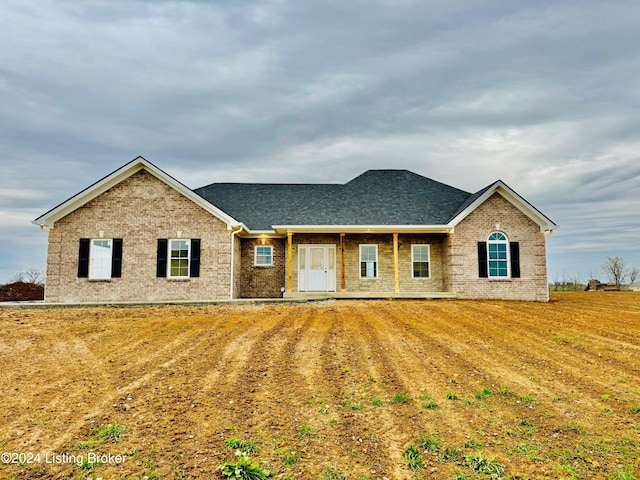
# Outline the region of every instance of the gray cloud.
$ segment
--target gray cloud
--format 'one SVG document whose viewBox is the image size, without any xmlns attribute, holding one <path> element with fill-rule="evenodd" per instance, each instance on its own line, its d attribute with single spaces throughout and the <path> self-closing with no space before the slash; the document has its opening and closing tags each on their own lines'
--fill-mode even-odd
<svg viewBox="0 0 640 480">
<path fill-rule="evenodd" d="M 578 267 L 612 249 L 626 253 L 629 263 L 640 264 L 637 248 L 639 163 L 640 5 L 634 1 L 468 1 L 252 1 L 240 2 L 152 1 L 5 1 L 0 6 L 0 142 L 2 148 L 0 188 L 1 241 L 17 236 L 42 241 L 36 228 L 19 224 L 35 217 L 140 154 L 193 188 L 215 181 L 345 182 L 368 168 L 405 168 L 473 192 L 501 177 L 562 226 L 549 240 L 551 272 Z M 31 267 L 34 260 L 19 243 L 1 245 L 0 271 Z"/>
</svg>

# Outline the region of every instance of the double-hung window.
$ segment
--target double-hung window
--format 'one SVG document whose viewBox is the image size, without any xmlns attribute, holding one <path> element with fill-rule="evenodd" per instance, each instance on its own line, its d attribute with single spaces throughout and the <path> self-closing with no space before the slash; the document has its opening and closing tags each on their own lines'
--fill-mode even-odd
<svg viewBox="0 0 640 480">
<path fill-rule="evenodd" d="M 92 239 L 89 258 L 89 279 L 110 279 L 112 268 L 111 262 L 112 258 L 112 239 Z"/>
<path fill-rule="evenodd" d="M 426 244 L 415 244 L 411 246 L 412 264 L 412 278 L 417 279 L 426 279 L 430 278 L 430 245 Z"/>
<path fill-rule="evenodd" d="M 169 247 L 170 254 L 168 276 L 170 278 L 185 278 L 189 277 L 190 251 L 190 241 L 183 239 L 171 239 L 169 242 Z"/>
<path fill-rule="evenodd" d="M 117 278 L 121 276 L 122 260 L 122 239 L 118 238 L 111 238 L 107 239 L 101 238 L 95 239 L 81 238 L 79 242 L 78 273 L 78 278 L 87 278 L 91 280 L 109 280 L 112 278 Z"/>
<path fill-rule="evenodd" d="M 378 278 L 378 252 L 377 245 L 360 245 L 360 278 Z"/>
<path fill-rule="evenodd" d="M 269 245 L 259 245 L 255 247 L 254 256 L 254 266 L 273 266 L 273 246 Z"/>
<path fill-rule="evenodd" d="M 175 279 L 185 279 L 200 276 L 200 239 L 158 239 L 157 244 L 157 252 L 156 277 L 165 277 Z"/>
</svg>

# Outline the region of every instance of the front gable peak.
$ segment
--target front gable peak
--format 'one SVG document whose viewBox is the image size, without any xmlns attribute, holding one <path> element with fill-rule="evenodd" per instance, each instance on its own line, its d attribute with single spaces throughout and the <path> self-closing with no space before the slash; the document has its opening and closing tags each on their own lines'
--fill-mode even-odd
<svg viewBox="0 0 640 480">
<path fill-rule="evenodd" d="M 550 232 L 558 228 L 555 223 L 517 193 L 500 179 L 493 183 L 473 194 L 462 204 L 458 210 L 450 220 L 449 225 L 453 228 L 463 220 L 494 194 L 498 194 L 504 198 L 540 227 L 540 232 Z"/>
<path fill-rule="evenodd" d="M 149 173 L 230 226 L 240 223 L 207 201 L 180 182 L 141 156 L 139 156 L 63 202 L 36 219 L 31 223 L 44 227 L 52 228 L 56 221 L 58 221 L 133 175 L 143 170 Z"/>
</svg>

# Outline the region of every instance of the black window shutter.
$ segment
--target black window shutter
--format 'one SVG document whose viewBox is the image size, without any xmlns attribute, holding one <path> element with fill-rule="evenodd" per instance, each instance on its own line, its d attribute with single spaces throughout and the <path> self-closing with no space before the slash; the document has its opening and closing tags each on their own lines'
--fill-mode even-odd
<svg viewBox="0 0 640 480">
<path fill-rule="evenodd" d="M 111 278 L 121 278 L 122 258 L 122 246 L 123 244 L 122 239 L 114 238 L 113 241 L 112 259 Z"/>
<path fill-rule="evenodd" d="M 487 242 L 478 242 L 478 255 L 479 277 L 482 278 L 487 278 L 488 276 L 487 248 Z"/>
<path fill-rule="evenodd" d="M 168 243 L 168 239 L 158 239 L 157 244 L 157 268 L 156 277 L 167 277 L 167 265 Z"/>
<path fill-rule="evenodd" d="M 519 246 L 519 242 L 510 242 L 510 252 L 511 274 L 511 278 L 520 278 L 520 261 Z"/>
<path fill-rule="evenodd" d="M 89 274 L 89 263 L 90 243 L 90 239 L 86 238 L 81 238 L 79 242 L 79 249 L 78 272 L 78 278 L 88 278 Z"/>
<path fill-rule="evenodd" d="M 200 239 L 191 239 L 191 248 L 190 271 L 190 277 L 199 277 L 200 269 L 200 247 L 201 243 Z"/>
</svg>

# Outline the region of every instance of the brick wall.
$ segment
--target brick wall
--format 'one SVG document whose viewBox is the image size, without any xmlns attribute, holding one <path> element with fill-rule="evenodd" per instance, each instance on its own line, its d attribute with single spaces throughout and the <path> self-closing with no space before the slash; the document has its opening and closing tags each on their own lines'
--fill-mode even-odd
<svg viewBox="0 0 640 480">
<path fill-rule="evenodd" d="M 239 295 L 243 298 L 275 298 L 282 297 L 282 293 L 281 289 L 285 287 L 286 239 L 278 238 L 254 239 L 241 239 L 241 274 Z M 254 250 L 256 245 L 271 245 L 273 248 L 273 266 L 255 266 L 254 257 Z"/>
<path fill-rule="evenodd" d="M 495 193 L 457 226 L 444 245 L 445 265 L 445 285 L 457 294 L 459 298 L 482 298 L 548 301 L 549 297 L 546 272 L 546 251 L 545 238 L 538 225 L 531 220 L 499 194 Z M 479 278 L 477 242 L 486 241 L 489 234 L 494 231 L 500 231 L 507 235 L 509 241 L 519 242 L 521 277 L 507 280 L 491 280 L 487 278 Z"/>
<path fill-rule="evenodd" d="M 143 169 L 54 224 L 49 233 L 47 273 L 46 302 L 128 301 L 147 300 L 200 300 L 228 298 L 230 285 L 230 260 L 231 246 L 230 233 L 225 224 Z M 104 281 L 94 281 L 77 276 L 79 238 L 123 238 L 122 277 Z M 201 258 L 200 277 L 183 280 L 156 278 L 157 238 L 201 238 Z"/>
</svg>

